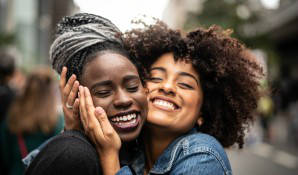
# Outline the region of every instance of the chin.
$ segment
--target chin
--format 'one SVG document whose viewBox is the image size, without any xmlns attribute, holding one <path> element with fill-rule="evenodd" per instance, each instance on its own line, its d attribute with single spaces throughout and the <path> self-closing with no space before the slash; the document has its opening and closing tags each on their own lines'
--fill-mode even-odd
<svg viewBox="0 0 298 175">
<path fill-rule="evenodd" d="M 147 118 L 147 122 L 151 124 L 160 125 L 167 125 L 171 120 L 172 119 L 174 118 L 172 117 L 168 117 L 170 116 L 160 111 L 155 111 L 157 112 L 152 112 L 149 114 L 148 114 Z"/>
<path fill-rule="evenodd" d="M 140 128 L 136 128 L 138 129 L 133 132 L 127 133 L 123 133 L 119 134 L 119 136 L 122 142 L 129 142 L 135 140 L 139 135 L 141 130 Z"/>
</svg>

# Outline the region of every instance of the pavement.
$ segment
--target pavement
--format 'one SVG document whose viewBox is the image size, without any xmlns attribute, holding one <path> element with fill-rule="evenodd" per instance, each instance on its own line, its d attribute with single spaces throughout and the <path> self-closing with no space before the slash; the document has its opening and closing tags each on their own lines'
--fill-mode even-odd
<svg viewBox="0 0 298 175">
<path fill-rule="evenodd" d="M 228 157 L 229 157 L 233 172 L 234 175 L 288 175 L 298 175 L 298 146 L 291 142 L 293 136 L 288 131 L 288 122 L 286 118 L 280 116 L 275 118 L 271 125 L 272 133 L 272 139 L 266 142 L 262 141 L 262 129 L 258 123 L 258 121 L 250 131 L 246 140 L 246 144 L 243 149 L 239 150 L 238 148 L 233 147 L 226 150 Z"/>
</svg>

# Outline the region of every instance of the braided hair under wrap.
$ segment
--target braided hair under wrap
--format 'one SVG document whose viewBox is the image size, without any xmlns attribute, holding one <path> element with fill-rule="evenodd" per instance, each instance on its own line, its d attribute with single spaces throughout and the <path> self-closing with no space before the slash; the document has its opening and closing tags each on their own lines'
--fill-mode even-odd
<svg viewBox="0 0 298 175">
<path fill-rule="evenodd" d="M 57 28 L 56 39 L 52 44 L 50 50 L 50 58 L 53 68 L 60 74 L 63 66 L 71 67 L 75 67 L 80 66 L 79 70 L 70 72 L 68 73 L 75 73 L 80 74 L 82 67 L 77 64 L 84 64 L 86 57 L 97 50 L 103 50 L 108 48 L 102 45 L 108 45 L 110 47 L 116 48 L 116 50 L 124 50 L 122 41 L 120 37 L 118 37 L 121 32 L 112 22 L 107 19 L 100 16 L 95 15 L 86 13 L 79 13 L 72 16 L 66 16 L 58 23 Z M 75 65 L 70 66 L 71 63 Z M 76 64 L 71 62 L 77 62 Z M 87 52 L 89 53 L 82 53 Z"/>
</svg>

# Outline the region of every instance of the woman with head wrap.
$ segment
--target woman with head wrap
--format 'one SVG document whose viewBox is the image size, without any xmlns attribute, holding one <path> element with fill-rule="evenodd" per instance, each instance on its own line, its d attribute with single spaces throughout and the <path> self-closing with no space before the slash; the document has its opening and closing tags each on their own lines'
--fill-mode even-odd
<svg viewBox="0 0 298 175">
<path fill-rule="evenodd" d="M 213 26 L 208 29 L 198 29 L 188 33 L 186 37 L 182 36 L 180 32 L 170 29 L 160 21 L 153 25 L 149 25 L 144 29 L 138 29 L 128 32 L 125 39 L 126 46 L 132 56 L 142 61 L 149 74 L 146 84 L 148 91 L 148 111 L 147 122 L 144 128 L 140 139 L 144 145 L 143 151 L 129 167 L 123 167 L 118 174 L 182 174 L 194 175 L 199 174 L 232 174 L 231 168 L 223 147 L 229 147 L 237 143 L 242 149 L 244 137 L 244 131 L 253 119 L 253 112 L 256 108 L 259 95 L 258 89 L 259 83 L 258 79 L 262 72 L 260 67 L 254 62 L 249 61 L 241 54 L 245 47 L 238 41 L 230 37 L 227 32 Z M 99 122 L 93 112 L 80 112 L 85 130 L 90 136 L 94 135 L 93 125 Z M 93 103 L 84 104 L 90 96 L 81 88 L 80 93 L 80 111 L 88 111 Z M 94 138 L 97 145 L 109 143 L 104 141 L 105 133 Z M 113 154 L 109 158 L 114 159 Z M 113 152 L 113 148 L 108 151 Z"/>
<path fill-rule="evenodd" d="M 119 29 L 112 23 L 108 20 L 102 17 L 90 14 L 81 13 L 73 16 L 64 17 L 58 25 L 57 36 L 50 49 L 50 55 L 53 67 L 57 72 L 62 74 L 60 84 L 62 95 L 63 109 L 64 113 L 70 117 L 65 119 L 66 129 L 72 128 L 77 130 L 67 131 L 50 140 L 41 150 L 37 156 L 32 162 L 28 168 L 26 174 L 101 174 L 100 162 L 104 165 L 109 165 L 112 159 L 107 159 L 111 154 L 96 149 L 82 132 L 78 131 L 81 128 L 79 124 L 72 125 L 72 120 L 79 120 L 78 115 L 73 115 L 71 108 L 77 109 L 79 101 L 75 100 L 66 101 L 68 96 L 76 97 L 79 84 L 91 90 L 86 92 L 92 97 L 91 102 L 98 108 L 91 108 L 92 112 L 98 112 L 103 130 L 96 130 L 95 134 L 104 134 L 101 132 L 110 132 L 111 138 L 107 137 L 106 141 L 113 140 L 113 145 L 104 149 L 119 150 L 122 141 L 122 147 L 125 151 L 120 151 L 120 157 L 124 157 L 120 164 L 127 164 L 133 155 L 127 152 L 137 153 L 135 139 L 139 134 L 146 118 L 147 110 L 147 104 L 145 92 L 142 83 L 142 79 L 143 71 L 137 62 L 129 57 L 123 46 Z M 121 120 L 112 124 L 113 129 L 109 123 L 109 120 Z M 113 169 L 108 169 L 108 171 L 103 173 L 114 173 Z M 115 152 L 117 159 L 113 162 L 118 162 L 118 152 Z M 99 162 L 97 151 L 101 155 Z M 67 85 L 65 78 L 69 79 Z M 111 167 L 119 169 L 119 163 L 117 167 Z M 112 133 L 117 131 L 118 135 Z"/>
</svg>

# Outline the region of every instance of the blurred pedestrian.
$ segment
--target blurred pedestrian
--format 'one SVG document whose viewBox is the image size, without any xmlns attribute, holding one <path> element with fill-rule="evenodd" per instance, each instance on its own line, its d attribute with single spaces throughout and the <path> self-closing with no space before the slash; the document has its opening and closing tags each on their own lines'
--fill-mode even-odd
<svg viewBox="0 0 298 175">
<path fill-rule="evenodd" d="M 3 51 L 0 51 L 0 122 L 2 122 L 7 114 L 8 109 L 14 98 L 15 94 L 15 92 L 9 85 L 10 80 L 12 79 L 15 71 L 15 60 L 13 56 Z"/>
<path fill-rule="evenodd" d="M 38 68 L 28 76 L 23 93 L 19 96 L 17 96 L 8 113 L 6 120 L 1 123 L 0 128 L 1 162 L 3 162 L 3 166 L 8 174 L 15 175 L 24 173 L 24 168 L 22 164 L 21 159 L 27 155 L 27 153 L 38 147 L 38 146 L 51 137 L 59 133 L 63 127 L 63 118 L 58 114 L 56 101 L 57 103 L 56 95 L 57 85 L 53 71 L 49 68 Z"/>
</svg>

